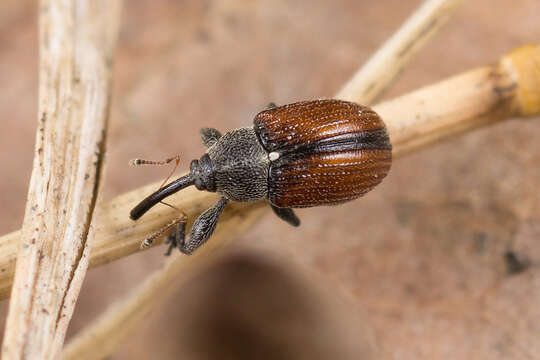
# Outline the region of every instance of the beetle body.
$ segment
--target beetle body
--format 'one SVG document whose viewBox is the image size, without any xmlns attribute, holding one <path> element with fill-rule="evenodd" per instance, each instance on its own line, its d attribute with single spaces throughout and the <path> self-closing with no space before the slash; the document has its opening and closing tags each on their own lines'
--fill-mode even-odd
<svg viewBox="0 0 540 360">
<path fill-rule="evenodd" d="M 295 103 L 265 110 L 256 115 L 253 127 L 236 129 L 221 135 L 216 129 L 202 129 L 201 134 L 208 151 L 198 160 L 191 161 L 191 173 L 173 182 L 148 197 L 132 210 L 130 217 L 135 220 L 165 197 L 190 185 L 194 185 L 199 189 L 218 193 L 223 196 L 218 204 L 201 215 L 193 225 L 189 242 L 185 243 L 183 238 L 169 238 L 173 246 L 178 246 L 182 252 L 190 254 L 209 238 L 223 209 L 229 200 L 244 202 L 267 198 L 276 215 L 295 226 L 299 226 L 299 220 L 290 208 L 298 208 L 338 204 L 358 198 L 380 183 L 391 167 L 391 145 L 384 123 L 374 111 L 364 106 L 340 100 L 316 100 Z"/>
</svg>

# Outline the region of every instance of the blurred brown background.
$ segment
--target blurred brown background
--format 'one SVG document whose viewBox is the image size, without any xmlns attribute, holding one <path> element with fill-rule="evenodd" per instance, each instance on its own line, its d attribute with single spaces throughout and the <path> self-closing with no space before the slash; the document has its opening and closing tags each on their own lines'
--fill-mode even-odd
<svg viewBox="0 0 540 360">
<path fill-rule="evenodd" d="M 363 199 L 338 207 L 299 210 L 303 225 L 296 230 L 269 214 L 231 247 L 231 257 L 183 289 L 178 289 L 153 312 L 146 323 L 117 351 L 113 359 L 312 358 L 431 359 L 435 358 L 540 359 L 540 127 L 539 118 L 509 122 L 481 130 L 396 161 L 387 180 Z M 181 172 L 204 151 L 198 132 L 203 125 L 225 130 L 250 124 L 254 115 L 272 101 L 280 104 L 332 95 L 421 2 L 417 0 L 260 1 L 238 0 L 222 1 L 126 0 L 115 65 L 113 102 L 108 144 L 105 199 L 166 176 L 168 169 L 127 167 L 128 160 L 135 157 L 159 158 L 182 154 Z M 0 234 L 20 228 L 32 161 L 37 104 L 37 6 L 34 1 L 10 1 L 0 3 L 0 115 L 3 127 L 0 136 L 2 175 L 0 181 Z M 540 2 L 536 0 L 469 0 L 411 65 L 384 98 L 389 98 L 477 66 L 493 62 L 505 52 L 525 43 L 540 43 Z M 71 326 L 69 338 L 164 261 L 162 247 L 89 271 Z M 507 251 L 529 266 L 519 273 L 511 274 L 503 257 Z M 7 301 L 0 304 L 3 319 L 7 308 Z"/>
</svg>

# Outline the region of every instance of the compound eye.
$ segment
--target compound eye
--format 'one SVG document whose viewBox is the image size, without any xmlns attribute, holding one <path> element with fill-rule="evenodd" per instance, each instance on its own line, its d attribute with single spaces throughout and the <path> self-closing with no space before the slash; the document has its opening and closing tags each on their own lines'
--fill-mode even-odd
<svg viewBox="0 0 540 360">
<path fill-rule="evenodd" d="M 201 179 L 200 178 L 196 178 L 194 182 L 194 184 L 198 190 L 204 190 L 206 189 L 205 185 Z"/>
</svg>

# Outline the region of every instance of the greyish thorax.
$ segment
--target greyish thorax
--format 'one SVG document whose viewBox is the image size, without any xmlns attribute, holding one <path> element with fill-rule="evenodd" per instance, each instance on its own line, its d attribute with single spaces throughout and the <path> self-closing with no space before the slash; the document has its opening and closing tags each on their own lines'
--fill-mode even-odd
<svg viewBox="0 0 540 360">
<path fill-rule="evenodd" d="M 226 133 L 217 140 L 213 145 L 208 148 L 207 153 L 199 161 L 192 165 L 192 171 L 194 171 L 196 187 L 202 190 L 214 191 L 223 195 L 227 198 L 234 201 L 245 202 L 257 200 L 267 196 L 267 187 L 269 162 L 268 155 L 260 143 L 252 127 L 237 129 Z"/>
</svg>

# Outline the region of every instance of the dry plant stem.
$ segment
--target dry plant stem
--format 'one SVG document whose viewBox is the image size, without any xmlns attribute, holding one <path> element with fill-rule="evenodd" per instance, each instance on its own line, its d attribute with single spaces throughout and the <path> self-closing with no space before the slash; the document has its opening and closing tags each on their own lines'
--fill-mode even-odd
<svg viewBox="0 0 540 360">
<path fill-rule="evenodd" d="M 540 47 L 528 46 L 516 50 L 506 56 L 497 64 L 476 69 L 406 95 L 392 101 L 379 104 L 375 108 L 382 113 L 386 120 L 395 146 L 394 156 L 398 157 L 429 144 L 483 125 L 515 116 L 540 114 Z M 196 267 L 213 259 L 210 255 L 225 239 L 244 230 L 256 220 L 267 206 L 263 203 L 259 202 L 254 204 L 235 204 L 234 210 L 244 217 L 231 216 L 230 212 L 225 212 L 226 218 L 222 219 L 212 240 L 192 257 L 177 256 L 169 261 L 164 269 L 153 274 L 150 279 L 115 306 L 68 344 L 63 355 L 63 359 L 95 359 L 110 355 L 113 350 L 129 333 L 155 304 L 170 279 L 185 280 L 194 275 Z M 199 201 L 209 197 L 204 193 L 192 191 L 184 194 L 189 200 L 188 204 L 190 213 Z"/>
<path fill-rule="evenodd" d="M 88 265 L 90 245 L 94 232 L 91 227 L 100 181 L 110 95 L 111 62 L 118 22 L 118 3 L 114 1 L 92 1 L 44 0 L 40 3 L 39 34 L 40 48 L 39 109 L 35 153 L 26 209 L 17 252 L 18 257 L 2 352 L 2 359 L 56 359 L 62 347 L 67 327 Z"/>
<path fill-rule="evenodd" d="M 378 104 L 374 108 L 382 114 L 389 128 L 396 158 L 421 147 L 488 123 L 518 116 L 530 116 L 540 113 L 540 49 L 536 46 L 527 46 L 515 50 L 502 58 L 499 63 L 469 71 L 435 84 L 386 102 Z M 178 215 L 176 211 L 165 206 L 153 208 L 141 221 L 133 222 L 126 215 L 142 198 L 153 191 L 161 182 L 157 182 L 119 196 L 109 201 L 98 205 L 98 218 L 95 226 L 96 235 L 91 246 L 90 268 L 139 251 L 140 242 L 147 236 Z M 17 242 L 22 232 L 18 231 L 0 237 L 0 297 L 4 298 L 8 296 L 12 281 L 15 265 Z M 175 195 L 169 200 L 188 213 L 188 219 L 192 222 L 196 215 L 213 204 L 217 199 L 217 195 L 188 188 Z M 241 221 L 232 218 L 228 220 L 220 220 L 220 225 L 227 221 Z M 240 213 L 249 213 L 249 206 Z M 221 231 L 218 225 L 217 234 Z"/>
<path fill-rule="evenodd" d="M 416 54 L 438 31 L 449 19 L 457 8 L 462 4 L 464 0 L 426 0 L 401 27 L 369 60 L 334 97 L 364 104 L 368 104 L 376 100 L 401 71 L 403 70 Z"/>
</svg>

